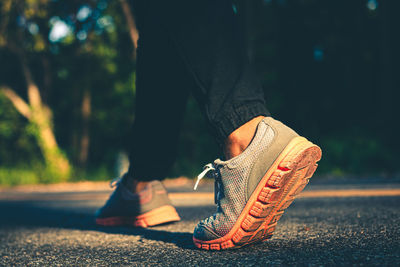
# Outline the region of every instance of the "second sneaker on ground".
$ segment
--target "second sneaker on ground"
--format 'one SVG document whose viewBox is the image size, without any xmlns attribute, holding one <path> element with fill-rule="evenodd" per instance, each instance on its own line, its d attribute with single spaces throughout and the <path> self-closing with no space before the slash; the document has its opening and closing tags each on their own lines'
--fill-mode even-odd
<svg viewBox="0 0 400 267">
<path fill-rule="evenodd" d="M 131 225 L 137 227 L 147 227 L 180 220 L 179 216 L 169 199 L 166 190 L 160 181 L 153 181 L 146 185 L 144 189 L 137 193 L 133 193 L 126 188 L 122 181 L 123 177 L 117 184 L 117 187 L 103 207 L 96 212 L 96 224 L 104 226 L 110 226 Z"/>
</svg>

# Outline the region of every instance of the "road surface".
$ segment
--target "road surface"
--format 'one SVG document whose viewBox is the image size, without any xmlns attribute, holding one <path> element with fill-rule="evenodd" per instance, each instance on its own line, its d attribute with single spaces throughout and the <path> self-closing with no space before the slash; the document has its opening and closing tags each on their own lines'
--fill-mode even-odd
<svg viewBox="0 0 400 267">
<path fill-rule="evenodd" d="M 5 190 L 0 191 L 0 265 L 7 266 L 18 265 L 22 266 L 65 265 L 71 266 L 92 265 L 187 266 L 233 265 L 248 266 L 273 265 L 326 266 L 351 265 L 400 266 L 400 183 L 378 183 L 367 184 L 363 182 L 354 184 L 317 183 L 309 187 L 287 210 L 282 218 L 272 239 L 262 244 L 237 250 L 214 252 L 197 250 L 192 243 L 192 232 L 197 222 L 214 212 L 211 185 L 206 183 L 199 193 L 192 193 L 187 185 L 170 187 L 172 200 L 182 218 L 181 222 L 145 229 L 137 229 L 129 227 L 106 228 L 94 225 L 93 212 L 103 204 L 110 190 L 91 190 L 74 192 L 74 190 Z"/>
</svg>

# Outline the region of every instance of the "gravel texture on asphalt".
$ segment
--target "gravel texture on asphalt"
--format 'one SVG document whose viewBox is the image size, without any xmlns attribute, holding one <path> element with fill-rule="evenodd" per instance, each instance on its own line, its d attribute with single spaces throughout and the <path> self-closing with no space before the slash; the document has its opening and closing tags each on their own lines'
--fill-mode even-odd
<svg viewBox="0 0 400 267">
<path fill-rule="evenodd" d="M 280 221 L 272 239 L 262 244 L 251 246 L 236 250 L 220 251 L 202 251 L 195 248 L 192 242 L 192 232 L 197 222 L 213 213 L 216 207 L 202 201 L 176 201 L 177 209 L 182 218 L 181 222 L 145 229 L 137 229 L 129 227 L 106 228 L 94 225 L 93 213 L 105 200 L 30 200 L 0 200 L 0 266 L 23 266 L 66 265 L 71 266 L 94 265 L 185 266 L 206 266 L 213 265 L 236 266 L 284 265 L 317 266 L 355 265 L 400 266 L 400 197 L 386 197 L 305 198 L 297 199 L 288 209 Z"/>
</svg>

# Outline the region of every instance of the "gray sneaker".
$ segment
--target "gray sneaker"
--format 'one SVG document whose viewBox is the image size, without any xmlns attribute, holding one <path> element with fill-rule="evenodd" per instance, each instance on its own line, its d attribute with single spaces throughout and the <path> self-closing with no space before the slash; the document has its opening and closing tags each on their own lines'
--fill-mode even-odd
<svg viewBox="0 0 400 267">
<path fill-rule="evenodd" d="M 205 169 L 199 177 L 198 182 L 205 173 L 215 178 L 215 201 L 217 205 L 217 210 L 215 214 L 201 221 L 194 230 L 193 243 L 199 248 L 217 250 L 238 247 L 266 240 L 271 237 L 277 222 L 282 215 L 284 211 L 304 188 L 315 171 L 317 166 L 316 162 L 321 159 L 321 149 L 304 138 L 299 136 L 292 130 L 277 120 L 267 117 L 260 122 L 254 138 L 246 150 L 238 156 L 227 161 L 215 160 L 213 164 L 206 165 Z"/>
<path fill-rule="evenodd" d="M 132 225 L 136 227 L 147 227 L 180 220 L 179 216 L 169 199 L 166 190 L 160 181 L 153 181 L 146 186 L 143 190 L 138 193 L 133 193 L 126 188 L 120 180 L 117 184 L 117 187 L 103 207 L 96 212 L 96 224 L 104 226 L 109 226 Z"/>
</svg>

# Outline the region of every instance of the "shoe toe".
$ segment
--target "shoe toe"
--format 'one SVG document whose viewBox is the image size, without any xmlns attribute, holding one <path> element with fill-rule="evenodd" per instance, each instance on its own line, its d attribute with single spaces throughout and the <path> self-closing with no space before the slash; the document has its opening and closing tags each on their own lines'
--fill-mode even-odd
<svg viewBox="0 0 400 267">
<path fill-rule="evenodd" d="M 197 240 L 208 241 L 220 238 L 220 236 L 215 233 L 208 227 L 204 224 L 200 222 L 196 227 L 194 230 L 194 232 L 193 237 L 197 239 Z"/>
<path fill-rule="evenodd" d="M 103 216 L 102 217 L 103 213 L 103 208 L 100 208 L 96 210 L 94 215 L 96 219 L 97 218 L 102 218 Z"/>
</svg>

